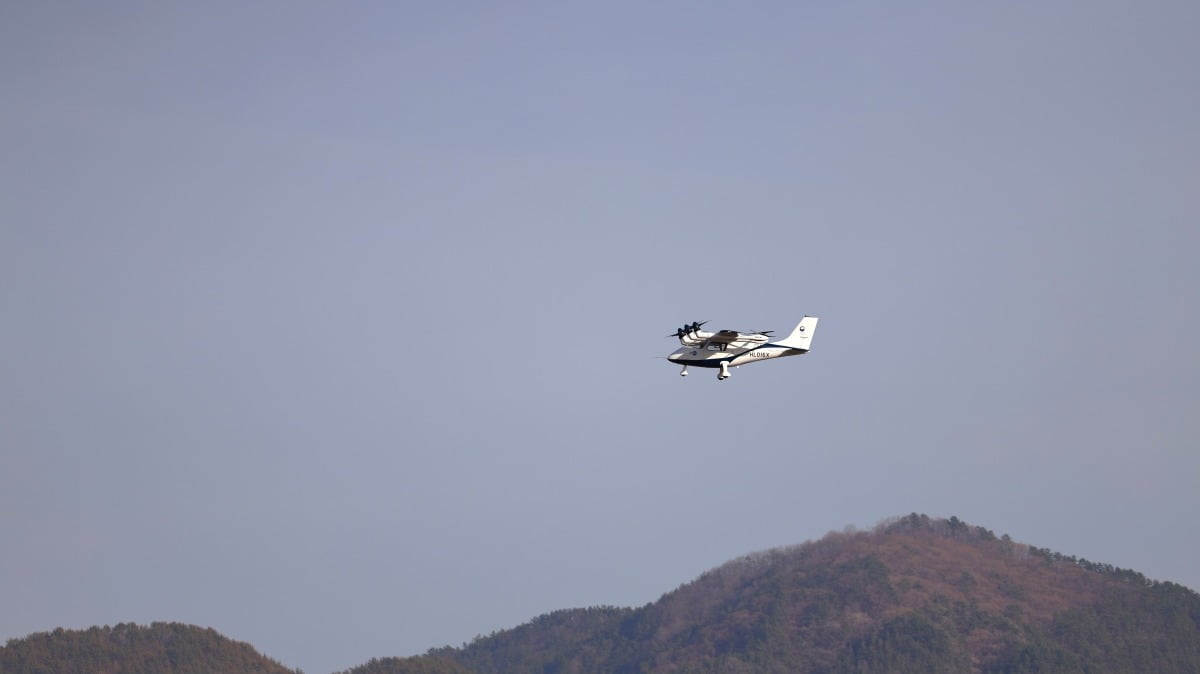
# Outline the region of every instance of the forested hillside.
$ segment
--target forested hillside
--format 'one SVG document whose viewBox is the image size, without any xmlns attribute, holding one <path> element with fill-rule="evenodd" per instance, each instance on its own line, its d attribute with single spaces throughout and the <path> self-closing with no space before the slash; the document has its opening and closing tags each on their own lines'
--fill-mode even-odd
<svg viewBox="0 0 1200 674">
<path fill-rule="evenodd" d="M 287 674 L 295 672 L 260 654 L 247 644 L 233 641 L 212 630 L 178 623 L 155 623 L 147 627 L 130 624 L 90 628 L 86 630 L 56 630 L 9 641 L 0 651 L 0 674 L 227 674 L 242 673 Z"/>
<path fill-rule="evenodd" d="M 1014 674 L 1028 672 L 1200 672 L 1200 595 L 1179 585 L 1151 581 L 1141 574 L 1024 545 L 953 518 L 942 520 L 915 514 L 883 524 L 871 532 L 833 533 L 816 542 L 751 555 L 725 564 L 638 610 L 605 608 L 550 613 L 522 626 L 479 639 L 465 647 L 433 650 L 428 655 L 456 661 L 476 672 L 824 672 L 838 673 L 969 672 Z"/>
<path fill-rule="evenodd" d="M 373 659 L 366 664 L 341 674 L 418 674 L 471 674 L 471 670 L 451 659 L 428 656 L 418 657 Z"/>
<path fill-rule="evenodd" d="M 1176 584 L 1149 580 L 1139 573 L 1031 547 L 953 518 L 945 520 L 914 514 L 885 523 L 868 532 L 831 533 L 819 541 L 749 555 L 722 565 L 639 609 L 607 607 L 556 611 L 457 648 L 437 648 L 420 657 L 373 659 L 345 674 L 407 674 L 753 672 L 856 674 L 952 673 L 1013 674 L 1044 672 L 1091 674 L 1138 672 L 1200 672 L 1200 594 Z M 211 630 L 179 624 L 157 623 L 148 627 L 125 624 L 82 631 L 57 630 L 10 641 L 0 652 L 0 674 L 255 672 L 283 674 L 291 670 Z"/>
</svg>

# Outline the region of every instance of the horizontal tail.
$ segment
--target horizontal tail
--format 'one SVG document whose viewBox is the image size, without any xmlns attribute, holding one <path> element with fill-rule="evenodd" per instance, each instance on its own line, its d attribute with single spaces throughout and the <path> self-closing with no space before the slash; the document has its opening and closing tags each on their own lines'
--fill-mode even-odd
<svg viewBox="0 0 1200 674">
<path fill-rule="evenodd" d="M 789 336 L 782 340 L 773 343 L 777 345 L 799 350 L 806 351 L 810 350 L 812 341 L 818 322 L 818 317 L 812 316 L 805 316 L 799 323 Z"/>
</svg>

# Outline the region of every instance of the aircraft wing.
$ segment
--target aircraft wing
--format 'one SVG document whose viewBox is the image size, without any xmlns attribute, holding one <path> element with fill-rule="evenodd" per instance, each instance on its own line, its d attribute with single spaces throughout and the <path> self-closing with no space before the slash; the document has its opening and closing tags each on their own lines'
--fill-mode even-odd
<svg viewBox="0 0 1200 674">
<path fill-rule="evenodd" d="M 721 351 L 738 352 L 745 351 L 766 343 L 767 337 L 758 333 L 743 333 L 731 330 L 720 330 L 707 339 L 702 348 L 711 351 Z"/>
</svg>

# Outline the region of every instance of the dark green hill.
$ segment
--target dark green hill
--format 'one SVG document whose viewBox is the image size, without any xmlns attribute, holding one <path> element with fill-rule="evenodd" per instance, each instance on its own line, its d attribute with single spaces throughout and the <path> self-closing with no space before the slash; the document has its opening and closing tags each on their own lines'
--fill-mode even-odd
<svg viewBox="0 0 1200 674">
<path fill-rule="evenodd" d="M 9 641 L 0 651 L 0 674 L 230 674 L 239 673 L 290 674 L 295 672 L 260 654 L 247 644 L 233 641 L 212 630 L 178 623 L 155 623 L 147 627 L 130 624 L 119 624 L 114 627 L 93 627 L 83 631 L 59 629 Z"/>
<path fill-rule="evenodd" d="M 743 672 L 838 673 L 970 672 L 1015 674 L 1025 672 L 1200 672 L 1200 595 L 1179 585 L 1150 581 L 1138 573 L 1030 547 L 951 518 L 943 521 L 916 514 L 883 524 L 870 532 L 831 534 L 817 542 L 751 555 L 721 566 L 640 609 L 598 608 L 550 613 L 517 628 L 481 638 L 463 648 L 434 649 L 425 657 L 457 661 L 476 673 L 525 672 L 544 674 L 586 672 Z M 373 669 L 370 674 L 413 670 Z"/>
</svg>

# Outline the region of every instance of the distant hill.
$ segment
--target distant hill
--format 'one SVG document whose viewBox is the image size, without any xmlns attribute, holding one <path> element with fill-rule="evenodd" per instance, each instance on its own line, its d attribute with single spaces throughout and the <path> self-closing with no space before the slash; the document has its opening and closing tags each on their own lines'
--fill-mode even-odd
<svg viewBox="0 0 1200 674">
<path fill-rule="evenodd" d="M 0 649 L 0 674 L 232 674 L 237 673 L 292 674 L 296 672 L 260 654 L 247 644 L 233 641 L 212 630 L 178 623 L 155 623 L 147 627 L 130 624 L 119 624 L 114 627 L 95 627 L 85 630 L 63 630 L 34 634 L 22 639 L 13 639 Z"/>
<path fill-rule="evenodd" d="M 416 656 L 418 657 L 373 659 L 366 664 L 349 670 L 355 674 L 472 674 L 471 670 L 451 659 L 431 656 Z"/>
<path fill-rule="evenodd" d="M 1151 581 L 1141 574 L 1024 545 L 953 518 L 943 520 L 915 514 L 884 523 L 871 532 L 833 533 L 816 542 L 750 555 L 727 563 L 640 609 L 600 608 L 559 611 L 542 616 L 522 626 L 480 638 L 463 648 L 432 649 L 421 661 L 457 662 L 475 673 L 524 672 L 552 674 L 594 672 L 765 672 L 857 674 L 920 672 L 1008 674 L 1047 672 L 1091 674 L 1138 672 L 1200 672 L 1200 595 L 1177 584 Z M 376 662 L 383 668 L 350 670 L 352 674 L 393 674 L 413 658 Z"/>
<path fill-rule="evenodd" d="M 1200 595 L 1180 585 L 1150 580 L 1138 573 L 1025 545 L 953 518 L 945 520 L 914 514 L 883 523 L 870 532 L 831 533 L 819 541 L 749 555 L 722 565 L 641 608 L 599 607 L 556 611 L 457 648 L 437 648 L 420 657 L 374 659 L 344 674 L 439 674 L 728 673 L 867 674 L 942 673 L 1019 674 L 1039 672 L 1094 674 L 1141 672 L 1200 672 Z M 78 631 L 58 630 L 13 640 L 0 650 L 0 674 L 258 672 L 283 674 L 292 670 L 208 629 L 158 622 L 146 628 L 128 624 Z"/>
</svg>

